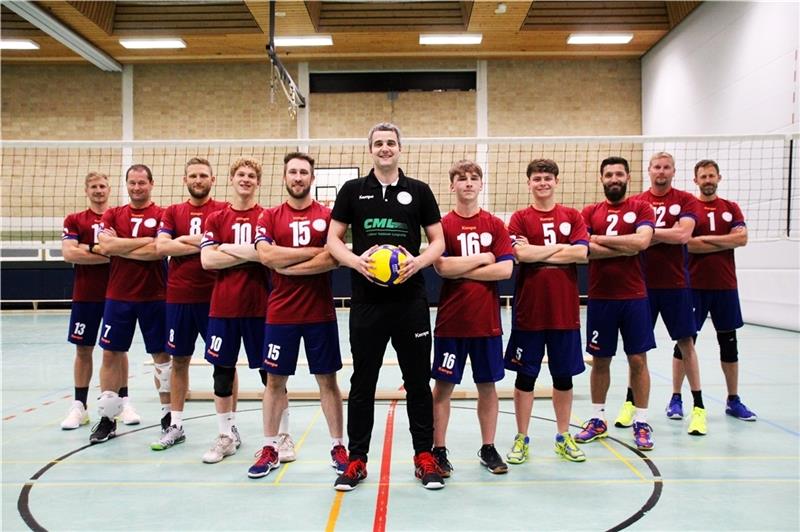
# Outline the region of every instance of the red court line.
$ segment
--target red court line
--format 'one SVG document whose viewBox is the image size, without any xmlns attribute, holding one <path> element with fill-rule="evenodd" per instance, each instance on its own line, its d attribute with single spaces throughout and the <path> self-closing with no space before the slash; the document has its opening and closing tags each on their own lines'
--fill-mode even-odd
<svg viewBox="0 0 800 532">
<path fill-rule="evenodd" d="M 398 401 L 394 400 L 390 403 L 387 416 L 384 437 L 384 443 L 381 464 L 380 482 L 376 499 L 376 506 L 373 527 L 373 532 L 384 532 L 386 528 L 386 520 L 388 505 L 390 483 L 391 463 L 391 458 L 393 442 L 393 429 L 395 409 Z"/>
<path fill-rule="evenodd" d="M 4 417 L 3 420 L 4 421 L 10 420 L 15 418 L 16 416 L 14 415 L 11 415 Z"/>
</svg>

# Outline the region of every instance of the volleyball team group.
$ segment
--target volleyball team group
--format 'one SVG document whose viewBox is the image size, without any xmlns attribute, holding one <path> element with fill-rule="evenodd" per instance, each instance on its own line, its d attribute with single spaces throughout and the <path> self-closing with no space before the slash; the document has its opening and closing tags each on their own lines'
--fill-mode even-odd
<svg viewBox="0 0 800 532">
<path fill-rule="evenodd" d="M 331 210 L 313 199 L 314 158 L 298 151 L 285 155 L 282 179 L 287 195 L 282 204 L 266 209 L 256 203 L 263 173 L 259 162 L 245 157 L 231 164 L 228 180 L 230 202 L 211 199 L 216 178 L 210 161 L 196 156 L 185 164 L 186 201 L 163 208 L 152 203 L 153 174 L 145 164 L 133 164 L 124 175 L 130 203 L 110 208 L 108 176 L 91 171 L 84 180 L 89 209 L 66 216 L 62 244 L 64 259 L 76 265 L 68 340 L 75 345 L 75 399 L 61 427 L 67 431 L 88 424 L 87 402 L 95 343 L 103 349 L 97 422 L 89 438 L 96 445 L 116 436 L 117 422 L 136 425 L 142 421 L 128 397 L 128 355 L 137 322 L 154 365 L 154 381 L 161 403 L 161 430 L 150 449 L 163 452 L 185 441 L 184 406 L 189 386 L 189 368 L 198 335 L 205 341 L 205 359 L 212 365 L 217 431 L 202 461 L 212 465 L 236 453 L 243 441 L 236 424 L 238 386 L 237 363 L 242 343 L 250 368 L 258 371 L 263 383 L 263 436 L 248 476 L 257 479 L 297 457 L 289 427 L 288 378 L 296 372 L 302 338 L 310 373 L 315 376 L 331 441 L 330 457 L 337 491 L 350 491 L 366 478 L 378 376 L 389 340 L 400 366 L 414 453 L 414 473 L 426 489 L 441 489 L 453 472 L 446 444 L 451 395 L 463 376 L 468 357 L 478 393 L 477 414 L 482 442 L 477 460 L 492 473 L 501 474 L 529 459 L 534 390 L 546 353 L 557 429 L 552 446 L 558 456 L 575 463 L 587 460 L 581 445 L 609 436 L 606 399 L 610 384 L 610 366 L 620 335 L 629 370 L 626 399 L 613 425 L 632 428 L 634 446 L 643 452 L 654 449 L 653 429 L 648 422 L 650 382 L 646 353 L 656 347 L 653 329 L 660 314 L 673 342 L 673 392 L 665 412 L 671 421 L 688 417 L 688 435 L 706 436 L 707 426 L 695 340 L 710 313 L 728 392 L 726 414 L 748 422 L 757 418 L 739 399 L 736 329 L 742 327 L 733 250 L 748 243 L 745 222 L 739 206 L 716 195 L 722 178 L 717 162 L 702 159 L 693 167 L 697 195 L 672 188 L 676 160 L 666 152 L 655 153 L 648 162 L 649 190 L 626 198 L 630 177 L 629 161 L 612 155 L 599 163 L 599 181 L 606 200 L 579 210 L 558 204 L 559 166 L 550 159 L 534 159 L 526 168 L 531 205 L 512 214 L 508 225 L 479 206 L 484 174 L 476 163 L 461 159 L 448 172 L 456 207 L 442 218 L 435 196 L 425 182 L 406 176 L 400 167 L 401 135 L 394 123 L 379 123 L 368 134 L 368 148 L 374 166 L 367 176 L 344 183 Z M 348 330 L 353 368 L 347 406 L 346 441 L 342 397 L 336 378 L 342 364 L 330 272 L 338 267 L 350 268 L 353 285 Z M 514 401 L 517 432 L 504 459 L 495 447 L 499 403 L 495 385 L 508 370 L 515 372 Z M 574 377 L 585 371 L 583 349 L 592 357 L 590 376 L 592 412 L 577 434 L 570 434 Z M 399 246 L 408 259 L 400 265 L 397 285 L 383 286 L 374 282 L 372 253 L 384 243 Z M 503 349 L 498 282 L 511 278 L 517 263 L 511 334 Z M 443 280 L 433 331 L 422 270 L 432 265 Z M 577 265 L 588 263 L 589 278 L 586 339 L 581 341 Z M 684 379 L 688 380 L 692 403 L 685 413 L 681 392 Z M 353 245 L 344 239 L 349 227 Z"/>
</svg>

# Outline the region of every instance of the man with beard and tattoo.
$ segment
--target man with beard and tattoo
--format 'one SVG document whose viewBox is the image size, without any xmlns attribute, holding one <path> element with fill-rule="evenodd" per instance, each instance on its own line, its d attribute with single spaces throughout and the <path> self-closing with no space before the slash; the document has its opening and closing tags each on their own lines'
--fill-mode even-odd
<svg viewBox="0 0 800 532">
<path fill-rule="evenodd" d="M 609 436 L 605 414 L 605 404 L 610 382 L 610 362 L 617 349 L 618 334 L 621 333 L 624 348 L 628 361 L 635 405 L 633 428 L 635 445 L 641 450 L 653 449 L 652 429 L 646 421 L 650 387 L 650 379 L 645 352 L 656 347 L 652 326 L 643 269 L 638 254 L 647 248 L 653 235 L 654 217 L 652 208 L 646 203 L 625 198 L 630 176 L 628 161 L 620 157 L 610 157 L 602 161 L 600 178 L 607 200 L 584 208 L 582 212 L 590 236 L 589 253 L 589 296 L 587 310 L 587 351 L 593 358 L 590 380 L 590 390 L 593 409 L 593 415 L 574 438 L 577 443 L 586 443 Z"/>
<path fill-rule="evenodd" d="M 743 324 L 738 294 L 734 255 L 734 249 L 746 245 L 748 237 L 743 214 L 736 203 L 719 197 L 717 191 L 721 178 L 718 164 L 712 160 L 701 160 L 694 167 L 694 181 L 699 189 L 699 209 L 694 234 L 688 243 L 690 272 L 696 323 L 699 332 L 710 312 L 720 349 L 721 366 L 724 374 L 728 392 L 726 414 L 744 421 L 756 421 L 757 415 L 746 407 L 741 401 L 738 394 L 738 353 L 736 332 Z M 673 361 L 673 379 L 681 384 L 685 373 L 681 357 L 681 351 L 676 344 Z"/>
<path fill-rule="evenodd" d="M 286 386 L 289 378 L 296 370 L 301 338 L 304 345 L 310 373 L 314 374 L 319 387 L 321 407 L 326 419 L 331 440 L 331 465 L 341 475 L 349 462 L 343 439 L 343 411 L 342 398 L 335 374 L 342 366 L 330 271 L 338 265 L 325 246 L 331 210 L 311 198 L 310 192 L 314 179 L 314 159 L 306 153 L 292 152 L 284 157 L 284 184 L 289 197 L 284 203 L 263 211 L 258 220 L 255 243 L 260 262 L 271 269 L 272 289 L 269 296 L 264 331 L 264 348 L 262 370 L 270 374 L 262 402 L 265 443 L 258 460 L 251 468 L 249 475 L 254 478 L 265 476 L 279 465 L 279 421 L 286 402 Z"/>
<path fill-rule="evenodd" d="M 209 161 L 195 156 L 186 163 L 183 179 L 189 194 L 188 201 L 168 206 L 164 213 L 156 241 L 157 252 L 163 257 L 170 257 L 168 271 L 166 302 L 166 317 L 167 339 L 165 350 L 172 358 L 172 367 L 170 379 L 171 401 L 171 424 L 156 442 L 150 444 L 153 450 L 163 450 L 185 441 L 183 426 L 183 412 L 189 381 L 189 366 L 198 334 L 206 341 L 211 294 L 217 272 L 203 270 L 200 259 L 200 246 L 203 234 L 203 223 L 209 214 L 225 207 L 226 203 L 211 199 L 211 191 L 216 179 Z"/>
</svg>

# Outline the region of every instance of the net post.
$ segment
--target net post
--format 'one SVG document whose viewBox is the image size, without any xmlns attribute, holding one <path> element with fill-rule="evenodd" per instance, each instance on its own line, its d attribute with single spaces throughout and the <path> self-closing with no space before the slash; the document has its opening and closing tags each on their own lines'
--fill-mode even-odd
<svg viewBox="0 0 800 532">
<path fill-rule="evenodd" d="M 791 226 L 792 194 L 793 165 L 794 155 L 794 138 L 789 138 L 788 163 L 787 188 L 787 210 L 786 233 L 787 239 L 790 238 L 791 232 Z"/>
</svg>

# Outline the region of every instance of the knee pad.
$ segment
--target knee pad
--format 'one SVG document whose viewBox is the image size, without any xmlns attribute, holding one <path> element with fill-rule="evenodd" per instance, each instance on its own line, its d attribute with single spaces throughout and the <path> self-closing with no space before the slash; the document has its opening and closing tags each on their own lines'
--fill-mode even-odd
<svg viewBox="0 0 800 532">
<path fill-rule="evenodd" d="M 224 367 L 215 365 L 213 373 L 214 387 L 214 395 L 218 397 L 224 398 L 232 396 L 233 392 L 233 384 L 235 376 L 235 367 Z"/>
<path fill-rule="evenodd" d="M 570 391 L 573 387 L 572 377 L 553 377 L 553 389 L 561 391 Z"/>
<path fill-rule="evenodd" d="M 674 346 L 673 356 L 675 359 L 682 360 L 682 354 L 679 348 L 677 342 Z"/>
<path fill-rule="evenodd" d="M 266 387 L 268 378 L 268 372 L 262 369 L 259 369 L 259 375 L 261 379 L 263 385 Z"/>
<path fill-rule="evenodd" d="M 536 380 L 536 377 L 517 372 L 515 383 L 515 388 L 521 391 L 526 392 L 533 392 Z"/>
<path fill-rule="evenodd" d="M 123 402 L 122 398 L 117 393 L 110 391 L 103 391 L 97 401 L 98 413 L 100 417 L 106 417 L 112 420 L 122 412 Z"/>
<path fill-rule="evenodd" d="M 738 343 L 735 329 L 734 331 L 721 332 L 717 332 L 717 338 L 720 349 L 720 358 L 722 362 L 731 363 L 738 362 Z"/>
<path fill-rule="evenodd" d="M 162 363 L 154 363 L 155 371 L 155 375 L 158 382 L 158 393 L 168 393 L 170 390 L 170 383 L 172 368 L 172 361 Z"/>
</svg>

